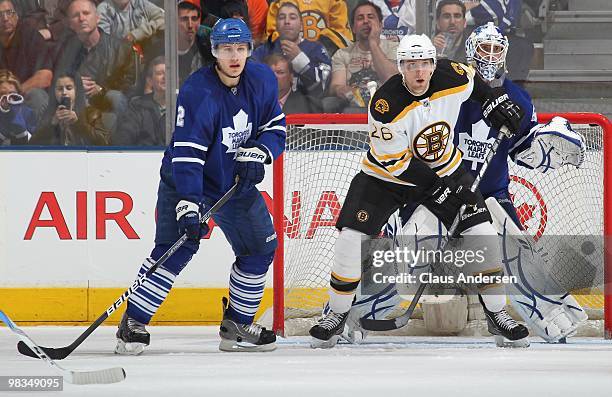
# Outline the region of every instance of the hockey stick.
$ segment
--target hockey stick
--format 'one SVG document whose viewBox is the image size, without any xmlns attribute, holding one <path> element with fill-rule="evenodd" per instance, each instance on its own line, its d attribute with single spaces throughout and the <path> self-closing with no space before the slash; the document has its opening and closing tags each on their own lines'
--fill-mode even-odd
<svg viewBox="0 0 612 397">
<path fill-rule="evenodd" d="M 397 329 L 405 326 L 409 321 L 413 313 L 420 298 L 427 287 L 427 283 L 420 283 L 415 295 L 406 311 L 397 317 L 392 319 L 368 319 L 364 317 L 360 319 L 360 324 L 364 329 L 374 331 L 385 331 Z M 499 145 L 505 134 L 500 131 L 487 155 L 484 163 L 470 188 L 472 192 L 476 191 L 489 165 L 492 158 L 497 151 Z M 460 208 L 459 212 L 454 219 L 452 224 L 441 244 L 439 249 L 443 250 L 454 234 L 459 224 L 461 217 L 466 209 L 467 205 L 463 204 Z M 429 263 L 429 267 L 433 264 Z"/>
<path fill-rule="evenodd" d="M 44 351 L 29 337 L 0 309 L 0 320 L 6 324 L 13 332 L 17 334 L 22 343 L 35 352 L 36 356 L 46 362 L 62 375 L 67 382 L 80 385 L 91 384 L 105 384 L 121 382 L 126 378 L 125 370 L 119 367 L 90 371 L 75 371 L 65 369 L 56 363 L 46 355 Z"/>
<path fill-rule="evenodd" d="M 146 281 L 148 277 L 184 244 L 188 239 L 186 234 L 183 234 L 150 268 L 147 272 L 138 277 L 128 289 L 92 324 L 71 344 L 67 346 L 59 348 L 40 347 L 51 359 L 60 360 L 65 358 L 69 355 L 96 329 L 116 310 Z M 216 212 L 232 197 L 236 190 L 238 183 L 235 183 L 200 219 L 201 224 L 205 222 Z M 35 358 L 41 358 L 25 343 L 20 341 L 17 346 L 19 352 L 25 355 Z"/>
</svg>

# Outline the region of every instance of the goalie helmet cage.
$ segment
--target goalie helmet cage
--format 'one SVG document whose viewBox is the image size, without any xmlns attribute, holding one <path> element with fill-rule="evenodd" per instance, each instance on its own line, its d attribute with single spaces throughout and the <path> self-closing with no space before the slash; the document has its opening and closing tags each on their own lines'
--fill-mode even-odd
<svg viewBox="0 0 612 397">
<path fill-rule="evenodd" d="M 285 320 L 318 316 L 327 298 L 327 288 L 337 232 L 334 225 L 352 178 L 360 169 L 361 159 L 368 147 L 367 114 L 300 114 L 287 116 L 287 140 L 285 153 L 274 162 L 273 197 L 274 224 L 279 244 L 274 261 L 274 288 L 273 329 L 282 336 L 285 332 Z M 603 115 L 592 113 L 542 113 L 537 115 L 539 123 L 546 123 L 556 116 L 565 117 L 585 139 L 587 150 L 585 162 L 580 169 L 567 167 L 545 174 L 519 167 L 510 162 L 511 185 L 510 189 L 517 212 L 527 230 L 536 240 L 547 234 L 557 235 L 568 234 L 601 235 L 604 249 L 599 251 L 598 288 L 580 292 L 577 298 L 589 314 L 603 320 L 604 337 L 612 340 L 612 261 L 609 253 L 612 230 L 612 204 L 609 190 L 612 182 L 612 123 Z M 561 280 L 568 279 L 571 285 L 580 285 L 572 271 L 572 263 L 565 263 L 557 257 L 555 270 Z"/>
</svg>

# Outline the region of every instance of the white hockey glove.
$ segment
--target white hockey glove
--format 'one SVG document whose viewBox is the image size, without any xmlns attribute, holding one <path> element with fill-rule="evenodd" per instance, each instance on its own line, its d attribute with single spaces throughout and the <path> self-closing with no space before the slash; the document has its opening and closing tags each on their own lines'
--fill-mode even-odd
<svg viewBox="0 0 612 397">
<path fill-rule="evenodd" d="M 517 164 L 533 169 L 537 170 L 544 173 L 551 169 L 556 169 L 566 165 L 572 165 L 578 168 L 584 160 L 586 149 L 583 137 L 574 131 L 572 129 L 569 122 L 565 119 L 557 116 L 545 125 L 539 126 L 534 134 L 534 138 L 530 147 L 517 155 L 516 160 Z"/>
<path fill-rule="evenodd" d="M 206 222 L 200 224 L 200 215 L 201 209 L 199 205 L 190 201 L 184 200 L 180 200 L 175 208 L 179 235 L 185 233 L 189 240 L 199 242 L 200 239 L 208 233 L 209 228 Z"/>
</svg>

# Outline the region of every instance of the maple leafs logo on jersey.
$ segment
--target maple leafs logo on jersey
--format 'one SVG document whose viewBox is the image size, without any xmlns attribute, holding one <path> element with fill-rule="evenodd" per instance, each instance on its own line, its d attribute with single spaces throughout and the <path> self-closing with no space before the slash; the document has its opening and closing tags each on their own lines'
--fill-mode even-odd
<svg viewBox="0 0 612 397">
<path fill-rule="evenodd" d="M 482 118 L 476 123 L 472 124 L 472 133 L 464 132 L 459 133 L 459 137 L 458 148 L 462 151 L 464 161 L 471 162 L 471 170 L 477 170 L 479 165 L 480 164 L 484 163 L 486 156 L 492 145 L 495 138 L 489 136 L 491 129 Z"/>
<path fill-rule="evenodd" d="M 226 127 L 222 128 L 223 137 L 222 142 L 227 148 L 226 153 L 235 153 L 240 146 L 250 138 L 252 127 L 252 123 L 248 122 L 248 114 L 241 109 L 237 114 L 233 116 L 233 127 Z"/>
</svg>

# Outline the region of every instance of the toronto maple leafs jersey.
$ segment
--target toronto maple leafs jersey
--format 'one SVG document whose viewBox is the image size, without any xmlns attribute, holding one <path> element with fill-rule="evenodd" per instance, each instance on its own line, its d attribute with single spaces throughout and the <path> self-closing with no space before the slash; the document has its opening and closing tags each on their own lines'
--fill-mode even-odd
<svg viewBox="0 0 612 397">
<path fill-rule="evenodd" d="M 190 76 L 183 85 L 178 96 L 175 128 L 172 139 L 164 154 L 161 170 L 162 179 L 175 188 L 181 198 L 198 203 L 205 197 L 216 202 L 234 183 L 235 157 L 237 149 L 249 139 L 255 139 L 266 147 L 274 159 L 284 151 L 286 133 L 285 118 L 278 103 L 278 94 L 276 77 L 267 65 L 247 62 L 238 85 L 231 89 L 222 83 L 213 66 L 201 68 Z"/>
<path fill-rule="evenodd" d="M 505 78 L 503 86 L 512 101 L 524 110 L 525 115 L 521 122 L 520 131 L 511 138 L 502 140 L 479 186 L 480 190 L 485 197 L 503 197 L 502 193 L 506 192 L 509 184 L 508 156 L 514 159 L 515 155 L 530 146 L 533 139 L 533 130 L 537 123 L 537 116 L 529 94 L 510 80 Z M 455 145 L 461 150 L 464 167 L 476 176 L 483 164 L 487 153 L 498 134 L 497 130 L 488 126 L 483 119 L 481 105 L 471 100 L 462 105 L 455 129 Z"/>
<path fill-rule="evenodd" d="M 414 96 L 404 87 L 401 74 L 394 75 L 381 86 L 370 102 L 368 116 L 370 147 L 362 164 L 362 171 L 369 175 L 389 182 L 406 185 L 413 185 L 410 181 L 414 180 L 409 165 L 413 158 L 424 163 L 441 177 L 452 174 L 461 164 L 462 154 L 454 144 L 454 131 L 462 103 L 472 98 L 482 103 L 492 90 L 476 75 L 474 70 L 469 66 L 444 59 L 439 61 L 431 79 L 429 88 L 423 95 Z"/>
</svg>

